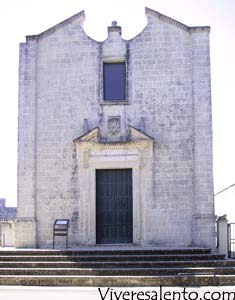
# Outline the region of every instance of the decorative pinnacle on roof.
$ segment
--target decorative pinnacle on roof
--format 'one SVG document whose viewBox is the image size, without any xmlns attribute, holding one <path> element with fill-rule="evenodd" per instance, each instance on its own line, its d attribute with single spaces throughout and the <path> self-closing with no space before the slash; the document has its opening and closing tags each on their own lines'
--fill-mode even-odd
<svg viewBox="0 0 235 300">
<path fill-rule="evenodd" d="M 121 26 L 119 26 L 117 25 L 117 21 L 112 21 L 111 27 L 110 25 L 108 28 L 108 34 L 110 35 L 111 32 L 117 32 L 121 35 L 122 35 L 122 31 Z"/>
</svg>

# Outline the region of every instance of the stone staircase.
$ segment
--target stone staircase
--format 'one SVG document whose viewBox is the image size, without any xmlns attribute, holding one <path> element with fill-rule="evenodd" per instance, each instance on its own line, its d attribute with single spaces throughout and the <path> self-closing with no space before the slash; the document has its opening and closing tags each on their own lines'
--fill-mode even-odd
<svg viewBox="0 0 235 300">
<path fill-rule="evenodd" d="M 135 249 L 134 247 L 131 249 L 114 249 L 74 250 L 4 250 L 0 251 L 0 285 L 69 286 L 110 286 L 114 287 L 123 286 L 127 287 L 142 286 L 176 286 L 235 285 L 235 260 L 225 260 L 223 255 L 211 254 L 210 249 L 197 249 L 193 248 L 181 249 Z"/>
</svg>

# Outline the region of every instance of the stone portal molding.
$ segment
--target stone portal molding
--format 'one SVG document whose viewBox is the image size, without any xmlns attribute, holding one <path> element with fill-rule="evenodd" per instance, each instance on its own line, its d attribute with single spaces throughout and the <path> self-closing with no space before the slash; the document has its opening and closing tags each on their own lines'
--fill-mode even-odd
<svg viewBox="0 0 235 300">
<path fill-rule="evenodd" d="M 100 136 L 100 132 L 98 127 L 96 127 L 83 135 L 73 140 L 74 144 L 80 146 L 85 146 L 89 148 L 89 146 L 95 147 L 98 146 L 99 148 L 105 146 L 105 145 L 108 147 L 113 146 L 120 147 L 120 145 L 125 146 L 123 145 L 134 144 L 137 146 L 135 147 L 142 146 L 149 146 L 149 145 L 153 146 L 154 140 L 152 137 L 136 128 L 131 126 L 129 126 L 129 135 L 123 138 L 120 138 L 120 140 L 110 141 Z M 119 117 L 114 117 L 110 119 L 110 129 L 115 135 L 117 131 L 118 133 L 119 127 L 119 123 L 120 119 L 118 120 Z"/>
<path fill-rule="evenodd" d="M 76 148 L 78 169 L 79 187 L 79 208 L 81 216 L 79 226 L 83 240 L 80 240 L 80 244 L 91 245 L 96 245 L 96 170 L 101 169 L 132 169 L 133 193 L 133 244 L 144 245 L 147 239 L 145 227 L 147 201 L 148 201 L 149 193 L 152 189 L 152 179 L 152 172 L 153 150 L 153 138 L 135 128 L 130 126 L 128 135 L 124 140 L 121 138 L 115 142 L 101 137 L 99 132 L 99 128 L 97 127 L 74 140 Z M 113 117 L 110 123 L 111 129 L 116 133 L 119 129 L 119 118 Z"/>
<path fill-rule="evenodd" d="M 96 142 L 98 141 L 99 129 L 98 127 L 97 127 L 87 132 L 83 135 L 79 137 L 76 139 L 74 139 L 74 143 L 76 144 L 77 143 L 83 143 L 92 142 Z"/>
</svg>

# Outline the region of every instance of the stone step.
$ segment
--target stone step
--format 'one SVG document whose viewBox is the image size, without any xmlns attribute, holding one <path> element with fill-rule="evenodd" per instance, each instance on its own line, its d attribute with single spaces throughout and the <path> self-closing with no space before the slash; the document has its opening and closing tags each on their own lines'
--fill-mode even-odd
<svg viewBox="0 0 235 300">
<path fill-rule="evenodd" d="M 34 262 L 41 261 L 65 261 L 86 262 L 94 261 L 97 262 L 104 262 L 111 261 L 109 262 L 136 261 L 185 261 L 193 260 L 191 261 L 206 260 L 219 260 L 224 259 L 224 255 L 200 254 L 188 254 L 166 255 L 131 255 L 133 254 L 127 255 L 95 255 L 91 256 L 83 255 L 80 256 L 76 255 L 55 255 L 51 256 L 45 255 L 33 255 L 29 256 L 19 255 L 9 255 L 5 256 L 0 254 L 0 262 L 7 261 L 36 261 Z"/>
<path fill-rule="evenodd" d="M 40 276 L 44 275 L 49 276 L 66 276 L 70 275 L 81 276 L 127 276 L 156 276 L 186 274 L 207 274 L 230 275 L 235 275 L 235 267 L 216 267 L 194 268 L 176 268 L 120 268 L 116 269 L 112 268 L 105 268 L 107 269 L 97 268 L 90 269 L 82 268 L 17 268 L 4 268 L 0 269 L 0 275 L 13 275 Z"/>
<path fill-rule="evenodd" d="M 94 254 L 99 255 L 166 255 L 189 254 L 210 254 L 211 250 L 207 248 L 193 248 L 171 249 L 149 249 L 144 248 L 140 249 L 111 249 L 113 250 L 108 249 L 76 250 L 52 250 L 46 249 L 39 250 L 41 249 L 19 250 L 0 250 L 0 256 L 7 256 L 11 255 L 15 256 L 22 255 L 29 256 L 33 255 L 38 256 L 42 255 L 46 256 L 53 255 L 64 255 L 69 256 L 67 255 L 82 256 L 82 255 L 89 256 L 93 256 Z"/>
<path fill-rule="evenodd" d="M 212 286 L 231 285 L 235 285 L 235 275 L 227 275 L 201 274 L 203 275 L 195 274 L 180 274 L 177 276 L 170 276 L 172 275 L 164 276 L 72 276 L 33 276 L 17 275 L 19 276 L 12 275 L 0 276 L 0 285 L 17 285 L 50 286 L 84 286 L 105 287 L 109 286 L 116 287 L 142 287 L 147 286 L 149 287 L 154 286 L 154 287 L 162 285 L 163 286 Z"/>
<path fill-rule="evenodd" d="M 161 268 L 180 267 L 178 268 L 187 267 L 216 267 L 231 266 L 231 267 L 235 266 L 235 261 L 217 260 L 202 260 L 200 261 L 140 261 L 134 261 L 136 262 L 131 261 L 113 262 L 100 262 L 92 261 L 88 262 L 54 261 L 45 261 L 41 262 L 29 261 L 17 261 L 13 262 L 3 261 L 0 262 L 0 268 L 128 268 Z"/>
<path fill-rule="evenodd" d="M 190 285 L 235 284 L 235 261 L 226 261 L 223 255 L 211 254 L 209 249 L 188 248 L 186 249 L 119 249 L 96 249 L 70 250 L 18 250 L 8 251 L 4 250 L 0 251 L 0 285 L 28 285 L 51 286 L 134 286 L 184 285 L 186 284 Z"/>
</svg>

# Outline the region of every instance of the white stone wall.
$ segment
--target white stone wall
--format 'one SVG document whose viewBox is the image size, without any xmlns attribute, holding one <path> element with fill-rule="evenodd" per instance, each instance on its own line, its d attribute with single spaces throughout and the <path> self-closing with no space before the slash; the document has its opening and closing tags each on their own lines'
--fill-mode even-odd
<svg viewBox="0 0 235 300">
<path fill-rule="evenodd" d="M 132 124 L 137 125 L 141 116 L 145 118 L 145 131 L 155 139 L 154 151 L 153 176 L 147 180 L 153 181 L 153 191 L 149 191 L 147 198 L 147 218 L 146 238 L 150 243 L 162 245 L 168 244 L 187 245 L 192 244 L 191 226 L 192 220 L 193 190 L 193 113 L 192 86 L 192 48 L 190 32 L 150 15 L 148 19 L 148 25 L 140 35 L 130 41 L 130 81 L 132 85 L 130 92 L 130 100 L 132 104 L 128 114 Z"/>
<path fill-rule="evenodd" d="M 193 53 L 192 57 L 193 73 L 193 93 L 194 115 L 194 197 L 194 210 L 193 237 L 196 244 L 205 244 L 214 247 L 215 241 L 214 242 L 215 221 L 214 210 L 213 187 L 213 172 L 212 149 L 212 124 L 210 72 L 210 57 L 209 38 L 207 32 L 194 31 L 192 34 L 192 39 Z"/>
<path fill-rule="evenodd" d="M 37 236 L 39 245 L 46 246 L 51 244 L 52 234 L 52 226 L 55 219 L 60 218 L 70 218 L 70 245 L 76 243 L 80 240 L 79 234 L 82 230 L 78 225 L 80 207 L 79 196 L 75 147 L 73 143 L 73 139 L 83 134 L 83 123 L 85 118 L 90 119 L 90 126 L 96 126 L 98 119 L 98 67 L 99 61 L 98 56 L 99 44 L 85 35 L 81 26 L 82 18 L 79 19 L 38 41 L 37 56 L 37 129 L 36 170 L 37 176 L 36 191 L 36 214 L 38 230 Z"/>
<path fill-rule="evenodd" d="M 0 223 L 1 241 L 0 239 L 1 245 L 1 247 L 15 247 L 15 221 L 1 221 Z"/>
<path fill-rule="evenodd" d="M 183 246 L 193 245 L 214 247 L 214 225 L 211 114 L 210 93 L 209 34 L 208 28 L 198 28 L 192 29 L 157 13 L 147 9 L 148 25 L 138 36 L 129 41 L 122 40 L 118 32 L 110 32 L 109 38 L 102 43 L 94 41 L 85 34 L 82 27 L 85 14 L 81 13 L 40 35 L 27 38 L 27 42 L 21 45 L 19 99 L 19 144 L 18 217 L 16 238 L 18 247 L 32 246 L 51 247 L 53 222 L 57 218 L 69 218 L 71 223 L 69 240 L 71 246 L 86 242 L 84 234 L 87 230 L 84 215 L 88 205 L 83 201 L 75 146 L 73 140 L 85 133 L 84 119 L 88 120 L 89 129 L 99 126 L 101 135 L 107 135 L 107 121 L 110 116 L 121 116 L 122 135 L 127 135 L 130 125 L 143 130 L 143 121 L 146 134 L 154 138 L 152 173 L 144 174 L 147 185 L 153 187 L 143 195 L 144 206 L 141 243 L 147 244 Z M 103 102 L 102 79 L 102 61 L 127 61 L 127 90 L 128 104 L 112 105 Z M 21 239 L 21 228 L 27 228 L 26 223 L 30 224 L 28 238 Z"/>
<path fill-rule="evenodd" d="M 35 216 L 35 178 L 36 172 L 35 173 L 36 162 L 35 158 L 36 144 L 36 132 L 35 128 L 36 120 L 36 47 L 36 41 L 29 41 L 26 43 L 20 45 L 19 81 L 19 85 L 18 134 L 18 201 L 17 216 L 16 239 L 16 247 L 36 247 Z M 25 234 L 25 226 L 27 230 Z"/>
</svg>

